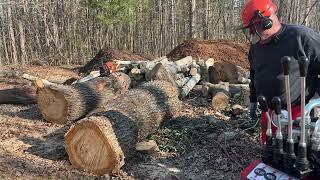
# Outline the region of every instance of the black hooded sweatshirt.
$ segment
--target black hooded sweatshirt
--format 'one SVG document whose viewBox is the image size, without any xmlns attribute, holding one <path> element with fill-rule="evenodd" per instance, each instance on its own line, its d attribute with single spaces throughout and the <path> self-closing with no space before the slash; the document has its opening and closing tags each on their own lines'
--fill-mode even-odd
<svg viewBox="0 0 320 180">
<path fill-rule="evenodd" d="M 300 78 L 299 65 L 297 59 L 303 55 L 309 59 L 307 68 L 306 87 L 306 103 L 310 100 L 317 91 L 319 95 L 320 87 L 320 34 L 307 27 L 298 25 L 292 25 L 282 24 L 282 28 L 270 42 L 266 44 L 256 44 L 251 46 L 248 57 L 250 64 L 250 102 L 256 102 L 258 96 L 262 95 L 266 97 L 266 98 L 270 106 L 271 99 L 276 96 L 279 96 L 285 108 L 285 87 L 283 71 L 281 62 L 281 58 L 285 56 L 290 56 L 293 60 L 290 65 L 290 89 L 292 105 L 299 105 L 300 101 Z"/>
</svg>

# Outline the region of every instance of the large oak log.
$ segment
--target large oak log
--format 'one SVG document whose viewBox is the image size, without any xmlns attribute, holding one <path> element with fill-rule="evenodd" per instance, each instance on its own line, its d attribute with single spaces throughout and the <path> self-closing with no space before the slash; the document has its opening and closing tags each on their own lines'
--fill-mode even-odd
<svg viewBox="0 0 320 180">
<path fill-rule="evenodd" d="M 92 80 L 81 83 L 77 83 L 69 86 L 65 85 L 52 84 L 48 85 L 38 88 L 38 95 L 37 100 L 38 106 L 44 118 L 49 122 L 63 124 L 69 121 L 73 121 L 79 119 L 113 99 L 118 95 L 123 93 L 127 91 L 129 87 L 130 83 L 130 78 L 126 75 L 122 73 L 117 73 L 107 77 L 102 77 L 96 78 Z"/>
<path fill-rule="evenodd" d="M 31 104 L 35 104 L 36 102 L 36 96 L 35 89 L 30 88 L 26 87 L 22 87 L 20 88 L 6 89 L 0 90 L 0 104 L 20 104 L 24 105 Z"/>
<path fill-rule="evenodd" d="M 100 175 L 119 170 L 124 164 L 135 152 L 135 147 L 136 143 L 145 139 L 149 134 L 154 132 L 163 121 L 177 115 L 180 109 L 180 102 L 178 99 L 178 89 L 168 82 L 162 81 L 152 81 L 139 86 L 138 88 L 132 89 L 127 93 L 120 96 L 110 103 L 105 106 L 106 111 L 95 114 L 80 121 L 74 124 L 65 135 L 65 143 L 69 159 L 74 167 Z"/>
<path fill-rule="evenodd" d="M 149 78 L 150 80 L 154 80 L 165 81 L 169 82 L 173 85 L 176 85 L 176 83 L 173 75 L 169 72 L 167 70 L 161 63 L 158 63 L 152 70 L 150 73 Z"/>
</svg>

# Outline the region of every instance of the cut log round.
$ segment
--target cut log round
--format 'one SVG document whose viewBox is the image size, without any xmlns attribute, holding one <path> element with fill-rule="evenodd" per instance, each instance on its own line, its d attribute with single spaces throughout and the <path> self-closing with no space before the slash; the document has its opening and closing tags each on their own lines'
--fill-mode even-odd
<svg viewBox="0 0 320 180">
<path fill-rule="evenodd" d="M 42 86 L 37 80 L 38 88 L 38 93 L 37 100 L 38 106 L 43 116 L 48 122 L 55 123 L 63 124 L 69 121 L 73 121 L 79 119 L 113 99 L 118 95 L 127 91 L 129 87 L 130 82 L 130 78 L 126 75 L 121 73 L 117 73 L 107 77 L 100 77 L 89 81 L 68 86 L 64 85 L 51 84 Z"/>
<path fill-rule="evenodd" d="M 196 76 L 194 75 L 198 74 L 198 69 L 193 67 L 193 68 L 190 69 L 190 75 L 192 76 Z"/>
<path fill-rule="evenodd" d="M 156 130 L 162 121 L 168 119 L 174 115 L 177 115 L 180 110 L 180 102 L 178 99 L 178 89 L 168 82 L 162 81 L 153 81 L 144 84 L 135 89 L 131 89 L 128 93 L 123 94 L 110 103 L 105 106 L 106 111 L 94 114 L 74 124 L 65 135 L 65 140 L 66 148 L 70 161 L 74 167 L 99 175 L 108 173 L 119 170 L 129 158 L 133 156 L 136 150 L 135 145 L 145 139 L 148 135 Z"/>
<path fill-rule="evenodd" d="M 212 99 L 212 106 L 214 110 L 219 111 L 220 111 L 226 108 L 230 103 L 229 104 L 230 97 L 224 93 L 223 92 L 219 92 L 215 94 Z"/>
</svg>

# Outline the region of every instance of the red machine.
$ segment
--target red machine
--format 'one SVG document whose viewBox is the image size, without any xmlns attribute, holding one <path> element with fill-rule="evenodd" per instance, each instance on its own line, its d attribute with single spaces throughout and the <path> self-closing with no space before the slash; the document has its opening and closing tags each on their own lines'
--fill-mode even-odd
<svg viewBox="0 0 320 180">
<path fill-rule="evenodd" d="M 281 101 L 279 97 L 274 97 L 271 102 L 271 107 L 269 108 L 266 102 L 266 98 L 261 95 L 258 99 L 259 105 L 267 120 L 267 131 L 262 133 L 266 136 L 261 159 L 252 163 L 241 172 L 241 180 L 267 180 L 300 179 L 308 180 L 315 179 L 320 179 L 320 119 L 310 117 L 311 110 L 315 107 L 320 107 L 320 99 L 312 100 L 305 106 L 305 82 L 307 62 L 309 60 L 305 57 L 301 57 L 298 62 L 299 62 L 301 82 L 301 113 L 301 117 L 293 117 L 292 114 L 296 115 L 291 108 L 291 102 L 289 86 L 289 66 L 292 59 L 286 56 L 282 58 L 283 69 L 285 78 L 286 96 L 288 117 L 281 117 Z M 272 115 L 276 117 L 276 121 L 274 123 L 269 113 L 273 111 Z M 271 129 L 274 124 L 276 128 L 276 133 Z"/>
</svg>

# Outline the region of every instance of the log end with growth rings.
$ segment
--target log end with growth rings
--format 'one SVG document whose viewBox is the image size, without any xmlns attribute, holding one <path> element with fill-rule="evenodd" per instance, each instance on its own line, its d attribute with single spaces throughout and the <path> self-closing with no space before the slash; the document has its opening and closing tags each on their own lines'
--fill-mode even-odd
<svg viewBox="0 0 320 180">
<path fill-rule="evenodd" d="M 53 123 L 64 124 L 67 120 L 67 115 L 68 111 L 67 102 L 64 96 L 61 92 L 55 90 L 43 88 L 43 89 L 38 90 L 37 101 L 39 110 L 40 110 L 44 118 L 45 119 L 49 122 Z"/>
<path fill-rule="evenodd" d="M 112 126 L 106 117 L 101 116 L 94 116 L 81 121 L 70 128 L 68 132 L 65 135 L 65 140 L 66 148 L 70 161 L 75 168 L 84 170 L 93 173 L 97 175 L 101 175 L 110 173 L 119 169 L 124 165 L 124 156 L 120 147 L 118 144 L 117 138 L 112 130 Z"/>
</svg>

